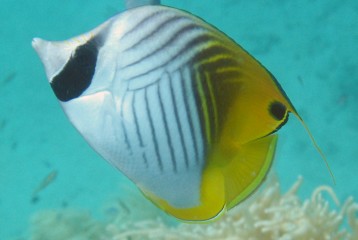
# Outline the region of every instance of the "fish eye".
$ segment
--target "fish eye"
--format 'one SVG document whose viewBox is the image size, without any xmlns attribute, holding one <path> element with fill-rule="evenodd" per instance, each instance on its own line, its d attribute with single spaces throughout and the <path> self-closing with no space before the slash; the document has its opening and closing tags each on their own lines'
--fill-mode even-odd
<svg viewBox="0 0 358 240">
<path fill-rule="evenodd" d="M 287 112 L 287 109 L 285 105 L 280 102 L 276 101 L 275 101 L 271 103 L 269 107 L 269 112 L 272 117 L 276 120 L 278 121 L 282 121 L 285 117 Z"/>
</svg>

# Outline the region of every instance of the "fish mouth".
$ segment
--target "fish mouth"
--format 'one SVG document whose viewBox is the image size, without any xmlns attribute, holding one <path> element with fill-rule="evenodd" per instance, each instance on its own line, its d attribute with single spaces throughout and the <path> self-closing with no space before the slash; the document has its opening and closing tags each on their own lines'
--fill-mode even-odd
<svg viewBox="0 0 358 240">
<path fill-rule="evenodd" d="M 33 38 L 32 43 L 31 43 L 33 48 L 35 49 L 38 54 L 40 50 L 40 46 L 44 44 L 43 43 L 46 41 L 40 38 Z"/>
<path fill-rule="evenodd" d="M 61 71 L 70 57 L 73 51 L 78 45 L 73 41 L 49 41 L 39 38 L 34 38 L 31 43 L 33 47 L 40 59 L 45 69 L 46 75 L 50 83 L 51 79 Z"/>
<path fill-rule="evenodd" d="M 31 44 L 33 48 L 36 52 L 40 59 L 43 64 L 46 62 L 46 53 L 45 49 L 47 49 L 47 44 L 48 46 L 49 42 L 40 38 L 33 38 Z"/>
</svg>

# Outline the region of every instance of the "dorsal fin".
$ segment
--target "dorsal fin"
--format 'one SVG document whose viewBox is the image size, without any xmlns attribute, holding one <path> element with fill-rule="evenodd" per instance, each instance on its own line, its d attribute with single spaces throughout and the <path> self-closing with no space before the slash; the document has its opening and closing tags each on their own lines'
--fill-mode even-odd
<svg viewBox="0 0 358 240">
<path fill-rule="evenodd" d="M 333 181 L 334 185 L 336 184 L 336 181 L 333 173 L 330 167 L 326 157 L 318 145 L 313 136 L 311 132 L 306 124 L 299 114 L 295 111 L 291 112 L 294 114 L 303 126 L 305 129 L 315 148 L 322 158 L 323 159 Z"/>
<path fill-rule="evenodd" d="M 145 5 L 160 5 L 160 0 L 125 0 L 125 4 L 127 9 L 129 9 Z"/>
</svg>

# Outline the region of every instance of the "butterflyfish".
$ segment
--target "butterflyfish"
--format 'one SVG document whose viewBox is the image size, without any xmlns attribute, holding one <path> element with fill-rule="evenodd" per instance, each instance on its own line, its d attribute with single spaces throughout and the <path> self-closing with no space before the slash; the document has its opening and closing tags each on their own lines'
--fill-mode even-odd
<svg viewBox="0 0 358 240">
<path fill-rule="evenodd" d="M 238 44 L 218 29 L 187 12 L 173 8 L 159 5 L 148 5 L 129 9 L 111 18 L 93 30 L 89 32 L 66 41 L 53 42 L 35 38 L 32 44 L 43 63 L 48 80 L 67 117 L 94 150 L 133 181 L 147 198 L 170 215 L 185 221 L 206 221 L 215 219 L 247 198 L 264 180 L 273 161 L 277 140 L 275 132 L 287 122 L 290 112 L 305 124 L 273 75 Z"/>
</svg>

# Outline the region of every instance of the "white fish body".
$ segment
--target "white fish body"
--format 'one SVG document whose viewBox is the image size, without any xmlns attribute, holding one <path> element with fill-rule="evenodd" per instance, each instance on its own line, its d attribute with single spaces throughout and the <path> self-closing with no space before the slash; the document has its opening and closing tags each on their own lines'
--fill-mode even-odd
<svg viewBox="0 0 358 240">
<path fill-rule="evenodd" d="M 74 126 L 100 155 L 130 178 L 154 203 L 175 217 L 186 220 L 206 220 L 214 218 L 244 199 L 259 186 L 265 177 L 273 158 L 277 137 L 272 134 L 287 121 L 288 111 L 298 115 L 273 76 L 244 50 L 224 34 L 193 15 L 176 9 L 162 6 L 143 6 L 128 10 L 110 19 L 90 32 L 64 42 L 50 42 L 35 38 L 32 43 L 44 65 L 47 77 L 63 109 Z"/>
<path fill-rule="evenodd" d="M 79 95 L 74 97 L 58 96 L 62 107 L 73 124 L 96 151 L 135 182 L 141 189 L 146 189 L 175 206 L 182 207 L 198 204 L 200 189 L 201 172 L 204 165 L 204 144 L 202 140 L 198 116 L 191 84 L 190 69 L 186 64 L 194 53 L 188 52 L 179 57 L 175 57 L 194 36 L 199 36 L 205 33 L 205 28 L 193 25 L 191 16 L 173 9 L 159 6 L 146 6 L 127 11 L 112 18 L 91 32 L 64 42 L 49 42 L 35 38 L 33 44 L 44 64 L 49 81 L 53 85 L 54 77 L 59 74 L 79 46 L 85 46 L 90 40 L 99 49 L 92 80 L 89 86 Z M 182 38 L 172 39 L 174 34 L 187 28 L 187 32 Z M 166 24 L 175 21 L 176 25 Z"/>
</svg>

